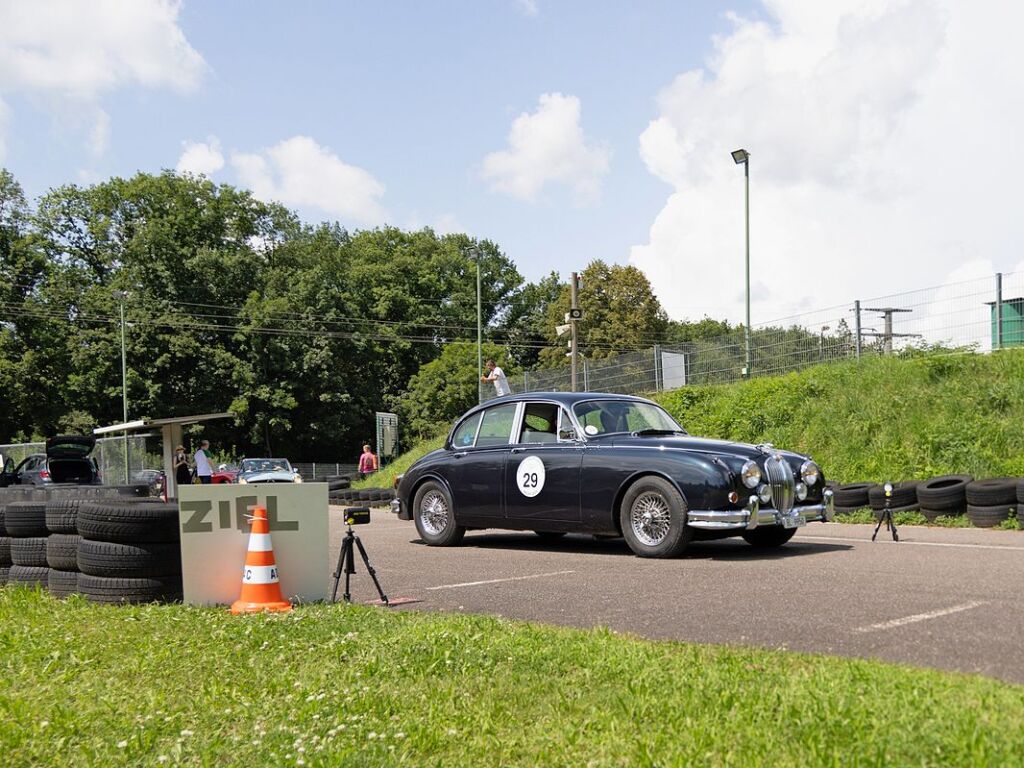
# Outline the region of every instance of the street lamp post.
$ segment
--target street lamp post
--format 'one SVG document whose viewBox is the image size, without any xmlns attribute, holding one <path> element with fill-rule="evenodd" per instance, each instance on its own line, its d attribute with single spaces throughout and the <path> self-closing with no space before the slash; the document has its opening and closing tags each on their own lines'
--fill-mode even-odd
<svg viewBox="0 0 1024 768">
<path fill-rule="evenodd" d="M 121 352 L 122 378 L 123 424 L 128 422 L 127 368 L 126 363 L 125 301 L 129 292 L 121 290 L 114 293 L 120 299 Z M 129 461 L 128 432 L 125 430 L 123 438 L 124 466 L 125 484 L 129 484 Z"/>
<path fill-rule="evenodd" d="M 480 385 L 480 380 L 483 376 L 482 347 L 482 314 L 481 291 L 481 269 L 480 265 L 481 257 L 481 252 L 479 247 L 475 247 L 472 252 L 476 265 L 476 284 L 477 306 L 477 346 L 478 368 L 477 378 L 478 394 L 478 403 L 482 401 L 482 389 Z"/>
<path fill-rule="evenodd" d="M 749 205 L 749 164 L 750 154 L 744 149 L 738 149 L 731 153 L 735 163 L 744 165 L 745 173 L 745 271 L 746 297 L 745 344 L 745 374 L 748 379 L 752 375 L 751 339 L 750 296 L 750 228 Z"/>
</svg>

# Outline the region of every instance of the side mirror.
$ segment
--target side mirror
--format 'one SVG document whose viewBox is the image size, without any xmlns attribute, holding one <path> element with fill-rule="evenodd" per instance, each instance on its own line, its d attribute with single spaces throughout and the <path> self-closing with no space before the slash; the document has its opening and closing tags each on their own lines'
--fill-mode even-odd
<svg viewBox="0 0 1024 768">
<path fill-rule="evenodd" d="M 570 427 L 571 428 L 564 428 L 559 430 L 558 439 L 564 441 L 574 441 L 579 440 L 575 429 Z"/>
</svg>

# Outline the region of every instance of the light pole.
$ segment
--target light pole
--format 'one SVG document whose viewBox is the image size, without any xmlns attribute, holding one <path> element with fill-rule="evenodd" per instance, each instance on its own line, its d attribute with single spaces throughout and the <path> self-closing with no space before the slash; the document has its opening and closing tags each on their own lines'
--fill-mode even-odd
<svg viewBox="0 0 1024 768">
<path fill-rule="evenodd" d="M 121 348 L 123 416 L 123 423 L 128 423 L 127 365 L 126 367 L 125 301 L 128 296 L 127 290 L 115 291 L 115 295 L 120 301 Z M 126 429 L 123 436 L 123 443 L 125 484 L 129 484 L 129 462 L 128 433 Z"/>
<path fill-rule="evenodd" d="M 750 302 L 750 228 L 749 205 L 749 164 L 750 154 L 744 149 L 739 149 L 730 153 L 735 163 L 744 165 L 745 173 L 745 259 L 746 309 L 745 332 L 745 374 L 748 379 L 752 372 Z"/>
<path fill-rule="evenodd" d="M 482 401 L 482 393 L 480 385 L 480 380 L 483 375 L 482 371 L 483 367 L 482 358 L 482 314 L 481 291 L 481 269 L 480 265 L 481 257 L 481 252 L 479 246 L 475 246 L 472 251 L 476 265 L 476 285 L 477 307 L 477 346 L 478 368 L 477 378 L 478 394 L 478 403 Z"/>
</svg>

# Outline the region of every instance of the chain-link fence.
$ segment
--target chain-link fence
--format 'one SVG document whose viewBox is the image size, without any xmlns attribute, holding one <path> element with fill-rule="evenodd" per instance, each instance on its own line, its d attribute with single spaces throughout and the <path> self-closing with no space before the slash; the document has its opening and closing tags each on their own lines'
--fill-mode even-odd
<svg viewBox="0 0 1024 768">
<path fill-rule="evenodd" d="M 1024 273 L 1003 274 L 902 293 L 875 297 L 753 325 L 748 339 L 742 327 L 723 337 L 698 340 L 591 360 L 582 347 L 577 374 L 577 390 L 632 394 L 670 389 L 688 385 L 732 382 L 748 376 L 777 375 L 817 364 L 897 352 L 909 348 L 927 348 L 937 352 L 987 352 L 1000 348 L 1024 347 Z M 514 392 L 572 390 L 570 366 L 523 372 L 508 379 Z M 481 399 L 494 398 L 493 385 L 481 385 Z"/>
</svg>

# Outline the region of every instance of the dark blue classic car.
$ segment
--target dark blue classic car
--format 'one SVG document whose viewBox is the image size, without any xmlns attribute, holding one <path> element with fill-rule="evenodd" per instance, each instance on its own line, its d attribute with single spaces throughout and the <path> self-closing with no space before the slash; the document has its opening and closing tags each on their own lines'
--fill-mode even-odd
<svg viewBox="0 0 1024 768">
<path fill-rule="evenodd" d="M 450 546 L 459 543 L 467 530 L 490 528 L 531 530 L 548 539 L 574 532 L 622 536 L 637 556 L 670 557 L 682 553 L 691 541 L 740 536 L 756 547 L 777 547 L 786 543 L 807 521 L 832 520 L 833 500 L 820 468 L 808 457 L 763 445 L 752 445 L 692 437 L 661 407 L 646 399 L 622 395 L 591 393 L 533 393 L 502 397 L 472 409 L 456 422 L 443 448 L 424 456 L 401 477 L 392 510 L 403 520 L 414 520 L 421 539 L 431 546 Z"/>
</svg>

